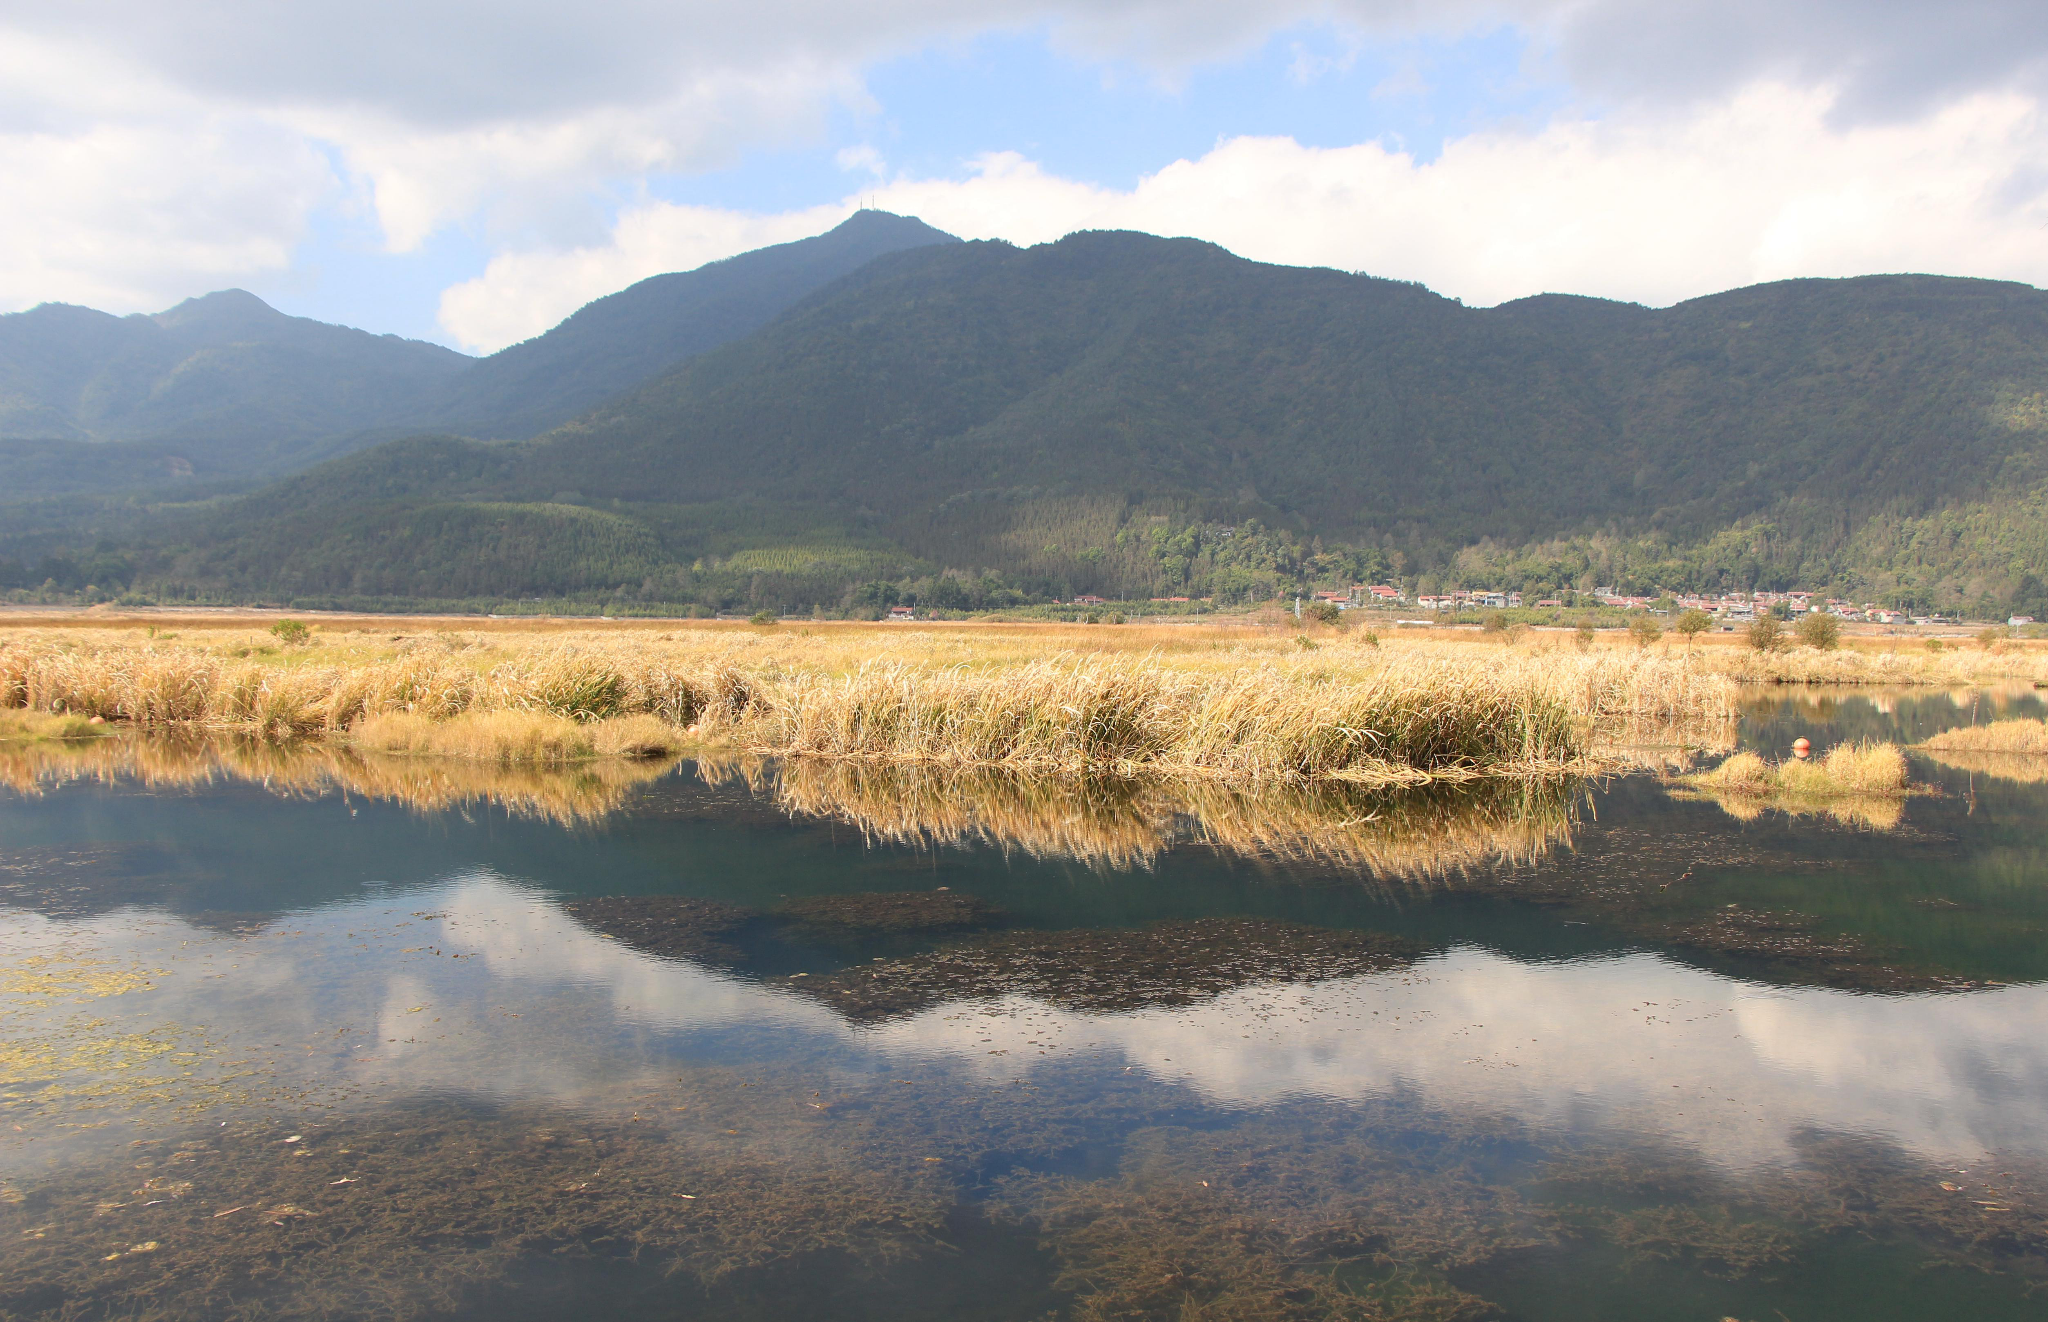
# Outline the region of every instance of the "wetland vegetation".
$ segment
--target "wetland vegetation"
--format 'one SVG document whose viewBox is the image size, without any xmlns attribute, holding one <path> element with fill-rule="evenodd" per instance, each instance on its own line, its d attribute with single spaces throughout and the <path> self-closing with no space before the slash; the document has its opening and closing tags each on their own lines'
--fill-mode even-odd
<svg viewBox="0 0 2048 1322">
<path fill-rule="evenodd" d="M 203 641 L 183 656 L 228 703 L 251 683 L 366 696 L 335 730 L 19 705 L 0 711 L 0 1190 L 0 1313 L 26 1319 L 653 1316 L 1394 1322 L 2028 1318 L 2048 1284 L 2048 1115 L 2037 1102 L 2048 926 L 2043 784 L 1947 764 L 1942 745 L 2044 714 L 2033 690 L 1730 688 L 1671 649 L 1534 649 L 1249 631 L 1183 634 L 1134 709 L 1120 642 L 1046 660 L 1040 636 L 903 631 L 887 678 L 863 679 L 849 639 L 778 626 L 681 639 L 548 636 Z M 765 708 L 816 687 L 870 695 L 981 672 L 985 687 L 918 691 L 897 706 L 987 711 L 1000 676 L 1092 674 L 1097 715 L 1228 696 L 1248 668 L 1282 692 L 1484 662 L 1562 705 L 1584 751 L 1551 773 L 1366 777 L 1030 758 L 790 755 Z M 750 695 L 739 716 L 643 706 L 649 674 L 736 678 Z M 103 666 L 185 640 L 113 640 Z M 1724 695 L 1688 725 L 1684 692 Z M 413 709 L 384 699 L 411 664 Z"/>
<path fill-rule="evenodd" d="M 1284 780 L 1398 784 L 1591 770 L 1602 734 L 1621 724 L 1711 728 L 1732 716 L 1730 684 L 1678 658 L 1619 652 L 1588 654 L 1380 644 L 1369 635 L 1335 633 L 1324 647 L 1305 635 L 1260 629 L 1172 634 L 1077 650 L 1059 631 L 823 631 L 780 633 L 691 630 L 628 637 L 550 633 L 389 639 L 357 632 L 312 646 L 39 633 L 0 640 L 0 707 L 150 728 L 207 727 L 275 739 L 320 735 L 375 751 L 505 761 L 555 761 L 673 754 L 685 744 L 789 758 L 1004 767 L 1037 773 L 1160 774 L 1240 781 Z"/>
</svg>

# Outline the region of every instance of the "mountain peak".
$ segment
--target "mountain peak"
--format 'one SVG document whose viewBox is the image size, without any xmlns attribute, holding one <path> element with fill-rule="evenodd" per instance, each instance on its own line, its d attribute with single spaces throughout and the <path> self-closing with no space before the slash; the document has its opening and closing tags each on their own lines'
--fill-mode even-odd
<svg viewBox="0 0 2048 1322">
<path fill-rule="evenodd" d="M 150 318 L 166 330 L 221 333 L 260 328 L 271 328 L 291 319 L 251 293 L 237 288 L 213 292 L 186 300 Z"/>
<path fill-rule="evenodd" d="M 934 227 L 917 218 L 875 209 L 860 209 L 832 229 L 829 233 L 861 238 L 891 236 L 925 243 L 960 242 L 957 237 Z"/>
</svg>

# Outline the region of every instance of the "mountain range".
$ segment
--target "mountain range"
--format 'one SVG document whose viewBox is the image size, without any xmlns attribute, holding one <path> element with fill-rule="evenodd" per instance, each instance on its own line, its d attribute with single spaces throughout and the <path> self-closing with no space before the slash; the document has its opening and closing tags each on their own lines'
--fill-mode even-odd
<svg viewBox="0 0 2048 1322">
<path fill-rule="evenodd" d="M 813 291 L 889 251 L 956 240 L 913 219 L 862 211 L 829 233 L 748 253 L 687 272 L 658 275 L 591 303 L 543 335 L 477 360 L 441 346 L 286 316 L 245 291 L 227 290 L 189 300 L 161 314 L 121 317 L 60 303 L 0 317 L 0 436 L 16 495 L 280 475 L 380 440 L 435 427 L 484 438 L 523 438 L 558 425 L 684 359 L 749 334 Z"/>
<path fill-rule="evenodd" d="M 1836 588 L 1936 607 L 1989 609 L 2039 593 L 2048 540 L 2048 294 L 2025 285 L 1922 275 L 1778 281 L 1658 309 L 1556 294 L 1474 309 L 1408 282 L 1250 262 L 1198 240 L 1088 232 L 1036 247 L 960 242 L 911 219 L 864 211 L 828 234 L 647 281 L 588 306 L 545 335 L 485 359 L 281 316 L 243 294 L 214 294 L 148 319 L 47 307 L 0 320 L 0 431 L 17 492 L 72 502 L 16 540 L 16 577 L 42 584 L 28 556 L 99 555 L 116 587 L 162 596 L 394 605 L 539 599 L 614 608 L 871 607 L 898 596 L 972 607 L 1082 591 L 1251 598 L 1374 574 L 1447 585 Z M 166 499 L 208 477 L 283 480 L 236 498 Z M 95 467 L 98 498 L 51 455 L 121 454 Z"/>
</svg>

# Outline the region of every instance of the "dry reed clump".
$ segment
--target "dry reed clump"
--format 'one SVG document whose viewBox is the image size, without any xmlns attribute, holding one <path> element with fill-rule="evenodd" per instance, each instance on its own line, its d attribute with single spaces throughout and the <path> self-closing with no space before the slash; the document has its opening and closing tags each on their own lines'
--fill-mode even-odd
<svg viewBox="0 0 2048 1322">
<path fill-rule="evenodd" d="M 112 733 L 103 722 L 96 725 L 88 716 L 0 708 L 0 742 L 42 740 L 74 741 L 91 739 Z"/>
<path fill-rule="evenodd" d="M 441 756 L 493 762 L 562 763 L 594 758 L 596 749 L 584 726 L 564 717 L 516 711 L 474 711 L 439 721 L 412 713 L 394 712 L 364 717 L 351 728 L 348 739 L 364 752 L 402 756 Z"/>
<path fill-rule="evenodd" d="M 1715 769 L 1691 779 L 1700 786 L 1726 793 L 1756 796 L 1777 795 L 1809 800 L 1841 796 L 1903 795 L 1908 789 L 1908 767 L 1903 751 L 1895 744 L 1884 742 L 1851 742 L 1836 745 L 1823 759 L 1771 763 L 1751 752 L 1738 753 Z"/>
<path fill-rule="evenodd" d="M 2026 719 L 2013 719 L 1976 726 L 1955 728 L 1938 734 L 1917 746 L 1922 749 L 1936 751 L 2038 755 L 2048 755 L 2048 722 Z"/>
<path fill-rule="evenodd" d="M 1712 771 L 1684 778 L 1681 783 L 1693 793 L 1712 799 L 1738 820 L 1756 820 L 1767 807 L 1794 814 L 1824 814 L 1848 824 L 1887 830 L 1897 827 L 1903 817 L 1903 799 L 1912 792 L 1905 755 L 1896 744 L 1853 742 L 1837 745 L 1821 760 L 1771 763 L 1751 751 L 1735 754 Z"/>
<path fill-rule="evenodd" d="M 665 722 L 644 714 L 613 717 L 583 722 L 551 714 L 512 710 L 467 712 L 440 722 L 412 713 L 390 713 L 362 718 L 349 733 L 350 741 L 364 751 L 392 755 L 452 757 L 500 763 L 568 763 L 601 757 L 662 758 L 679 754 L 683 743 L 679 733 Z"/>
<path fill-rule="evenodd" d="M 1341 677 L 1268 667 L 1212 676 L 1130 661 L 1051 659 L 1002 670 L 920 669 L 893 662 L 869 663 L 842 677 L 800 675 L 762 702 L 760 714 L 734 731 L 743 747 L 760 754 L 1007 767 L 1062 772 L 1159 770 L 1264 779 L 1339 779 L 1375 783 L 1408 783 L 1535 767 L 1563 768 L 1585 752 L 1585 726 L 1565 695 L 1527 670 L 1425 664 Z"/>
</svg>

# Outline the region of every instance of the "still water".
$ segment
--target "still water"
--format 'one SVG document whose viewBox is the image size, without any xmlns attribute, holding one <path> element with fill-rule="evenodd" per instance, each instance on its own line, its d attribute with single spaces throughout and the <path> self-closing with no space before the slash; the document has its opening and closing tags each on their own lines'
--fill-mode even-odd
<svg viewBox="0 0 2048 1322">
<path fill-rule="evenodd" d="M 0 750 L 0 1308 L 19 1318 L 456 1317 L 1398 1319 L 2037 1319 L 2048 1246 L 2048 768 L 1913 759 L 1923 794 L 1802 817 L 1723 804 L 1683 788 L 1683 752 L 1603 783 L 1458 796 L 1240 796 L 706 763 L 565 777 L 351 763 L 331 752 L 103 744 L 82 752 Z M 1971 721 L 2044 713 L 2033 694 L 1758 695 L 1740 738 L 1777 756 L 1797 737 L 1916 739 Z"/>
</svg>

